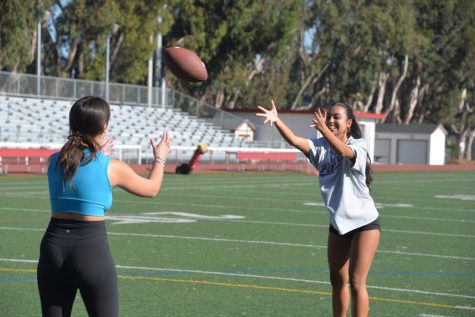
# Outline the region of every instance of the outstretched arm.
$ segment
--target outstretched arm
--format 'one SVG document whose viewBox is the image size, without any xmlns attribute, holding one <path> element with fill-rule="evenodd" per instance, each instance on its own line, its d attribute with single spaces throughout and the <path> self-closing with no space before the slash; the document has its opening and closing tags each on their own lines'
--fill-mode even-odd
<svg viewBox="0 0 475 317">
<path fill-rule="evenodd" d="M 138 196 L 147 197 L 155 197 L 160 190 L 163 179 L 166 159 L 170 150 L 170 139 L 168 133 L 164 132 L 162 139 L 158 145 L 152 140 L 150 140 L 154 156 L 154 161 L 150 172 L 148 178 L 143 177 L 135 173 L 129 165 L 119 160 L 111 160 L 109 167 L 108 173 L 111 186 L 117 185 L 128 192 Z"/>
<path fill-rule="evenodd" d="M 310 147 L 307 139 L 298 136 L 294 134 L 291 130 L 283 121 L 279 119 L 277 110 L 275 104 L 273 100 L 271 100 L 272 109 L 268 110 L 260 106 L 257 107 L 263 112 L 255 114 L 265 118 L 264 124 L 269 123 L 271 126 L 275 124 L 276 128 L 284 139 L 291 145 L 295 147 L 305 154 L 306 154 L 310 151 Z"/>
</svg>

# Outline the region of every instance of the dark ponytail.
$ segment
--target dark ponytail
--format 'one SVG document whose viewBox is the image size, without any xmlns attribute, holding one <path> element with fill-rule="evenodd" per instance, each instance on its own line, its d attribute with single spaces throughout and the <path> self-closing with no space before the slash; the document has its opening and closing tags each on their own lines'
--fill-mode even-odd
<svg viewBox="0 0 475 317">
<path fill-rule="evenodd" d="M 70 131 L 67 141 L 61 149 L 57 164 L 62 170 L 64 175 L 63 180 L 63 189 L 66 182 L 71 180 L 80 164 L 86 164 L 93 160 L 97 152 L 100 148 L 100 145 L 96 139 L 103 132 L 109 121 L 110 115 L 110 109 L 108 103 L 99 97 L 88 96 L 80 99 L 73 104 L 69 114 L 69 119 Z M 86 148 L 91 151 L 85 161 L 84 152 Z"/>
<path fill-rule="evenodd" d="M 352 136 L 354 139 L 358 139 L 362 138 L 362 133 L 359 125 L 353 112 L 352 108 L 348 105 L 344 103 L 335 103 L 330 106 L 330 108 L 334 106 L 339 106 L 345 109 L 348 119 L 352 119 L 352 123 L 349 130 L 347 131 L 347 135 L 348 137 Z M 366 163 L 365 173 L 366 179 L 366 184 L 370 189 L 370 185 L 373 179 L 372 175 L 371 160 L 369 156 L 369 154 L 367 154 Z"/>
</svg>

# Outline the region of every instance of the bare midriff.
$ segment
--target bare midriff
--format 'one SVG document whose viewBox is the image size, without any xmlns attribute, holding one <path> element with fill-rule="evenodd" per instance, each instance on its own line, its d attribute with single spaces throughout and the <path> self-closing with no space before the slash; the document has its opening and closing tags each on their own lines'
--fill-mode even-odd
<svg viewBox="0 0 475 317">
<path fill-rule="evenodd" d="M 71 219 L 81 221 L 104 221 L 105 217 L 93 216 L 84 215 L 76 213 L 62 212 L 54 212 L 56 213 L 52 213 L 52 218 L 59 219 Z"/>
</svg>

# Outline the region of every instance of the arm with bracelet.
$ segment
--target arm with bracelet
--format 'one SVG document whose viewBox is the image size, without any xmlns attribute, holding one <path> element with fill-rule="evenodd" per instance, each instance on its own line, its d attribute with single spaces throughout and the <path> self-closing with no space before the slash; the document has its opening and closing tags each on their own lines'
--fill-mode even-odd
<svg viewBox="0 0 475 317">
<path fill-rule="evenodd" d="M 162 139 L 157 145 L 152 139 L 150 142 L 153 151 L 154 159 L 153 164 L 147 179 L 135 173 L 130 166 L 123 162 L 118 160 L 111 160 L 109 172 L 110 181 L 112 186 L 117 185 L 128 192 L 138 196 L 147 197 L 155 197 L 159 191 L 162 183 L 166 161 L 170 150 L 171 142 L 168 132 L 164 132 Z"/>
<path fill-rule="evenodd" d="M 159 156 L 157 156 L 154 161 L 157 163 L 161 164 L 164 168 L 165 167 L 166 161 L 166 159 Z"/>
</svg>

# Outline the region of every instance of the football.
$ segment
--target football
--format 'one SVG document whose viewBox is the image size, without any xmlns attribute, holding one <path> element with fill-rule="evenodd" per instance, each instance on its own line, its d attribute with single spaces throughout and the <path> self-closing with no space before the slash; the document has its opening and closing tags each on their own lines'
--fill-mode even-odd
<svg viewBox="0 0 475 317">
<path fill-rule="evenodd" d="M 164 49 L 164 62 L 167 67 L 174 75 L 183 80 L 192 82 L 196 82 L 203 81 L 207 80 L 208 76 L 206 67 L 198 55 L 194 52 L 188 49 L 179 47 L 170 47 Z"/>
</svg>

